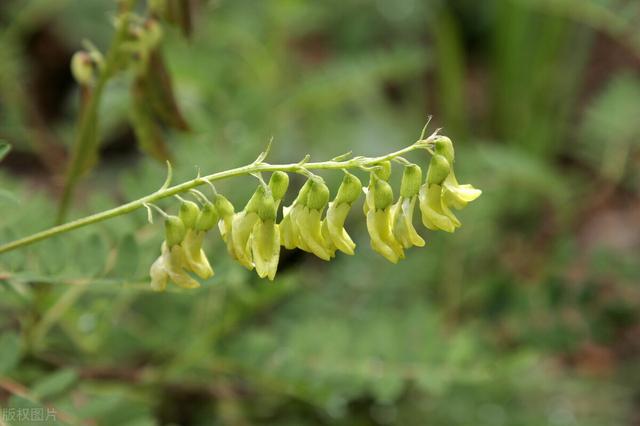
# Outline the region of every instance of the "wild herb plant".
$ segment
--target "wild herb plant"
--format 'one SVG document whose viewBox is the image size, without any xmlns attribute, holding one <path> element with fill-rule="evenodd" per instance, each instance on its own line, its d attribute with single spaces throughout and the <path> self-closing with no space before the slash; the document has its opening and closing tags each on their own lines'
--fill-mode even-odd
<svg viewBox="0 0 640 426">
<path fill-rule="evenodd" d="M 168 2 L 149 1 L 144 15 L 135 14 L 136 0 L 121 0 L 115 21 L 115 35 L 109 51 L 104 55 L 90 43 L 71 59 L 71 70 L 81 89 L 81 107 L 76 140 L 58 213 L 58 221 L 65 218 L 78 179 L 97 161 L 98 107 L 107 83 L 116 72 L 133 72 L 131 91 L 131 122 L 141 148 L 155 158 L 168 161 L 168 176 L 161 188 L 154 193 L 112 209 L 64 224 L 0 246 L 1 253 L 145 207 L 153 223 L 153 208 L 164 217 L 165 236 L 160 255 L 150 268 L 151 286 L 156 290 L 165 290 L 168 280 L 183 288 L 195 288 L 200 285 L 191 274 L 206 280 L 215 274 L 202 248 L 205 235 L 217 225 L 230 255 L 246 268 L 256 271 L 261 278 L 275 279 L 281 248 L 305 250 L 328 262 L 339 251 L 353 256 L 355 245 L 344 226 L 349 211 L 362 192 L 366 194 L 364 211 L 372 249 L 394 264 L 405 257 L 404 250 L 426 244 L 413 225 L 415 205 L 419 204 L 423 225 L 431 230 L 455 231 L 461 224 L 451 209 L 461 209 L 481 195 L 481 191 L 468 184 L 458 184 L 453 168 L 455 156 L 452 141 L 437 130 L 427 138 L 425 126 L 418 140 L 406 148 L 378 157 L 351 156 L 350 152 L 327 161 L 311 162 L 309 154 L 295 164 L 268 164 L 266 160 L 271 144 L 249 165 L 201 176 L 171 187 L 172 171 L 168 149 L 162 140 L 161 124 L 185 131 L 189 128 L 176 102 L 169 75 L 162 59 L 160 47 L 163 31 L 158 17 L 175 18 L 188 35 L 191 22 Z M 240 212 L 214 187 L 213 181 L 252 174 L 259 180 L 258 189 Z M 307 179 L 291 206 L 283 207 L 282 221 L 278 222 L 279 208 L 289 186 L 289 173 L 303 174 Z M 345 175 L 334 199 L 330 203 L 330 191 L 321 176 L 312 172 L 318 170 L 341 170 Z M 421 167 L 403 157 L 413 151 L 423 151 L 432 155 L 423 183 Z M 181 202 L 176 216 L 166 213 L 152 203 L 173 196 Z M 392 170 L 392 162 L 402 167 L 403 173 L 398 200 L 389 182 Z M 363 188 L 361 181 L 349 169 L 369 172 L 369 185 Z M 195 187 L 209 184 L 214 193 L 211 200 Z M 195 202 L 180 197 L 187 193 L 195 195 Z M 262 172 L 272 174 L 268 183 L 263 179 Z"/>
<path fill-rule="evenodd" d="M 452 141 L 437 131 L 425 138 L 426 125 L 419 139 L 407 148 L 379 157 L 353 157 L 348 153 L 323 162 L 310 162 L 309 155 L 297 163 L 273 164 L 265 162 L 270 146 L 249 165 L 203 176 L 170 187 L 173 171 L 169 163 L 168 176 L 161 188 L 154 193 L 112 209 L 67 223 L 0 246 L 0 253 L 11 251 L 35 242 L 137 210 L 143 207 L 147 208 L 149 221 L 153 223 L 153 208 L 164 217 L 165 239 L 161 248 L 161 255 L 150 268 L 152 288 L 164 291 L 169 280 L 184 288 L 195 288 L 199 285 L 190 272 L 205 280 L 215 273 L 202 249 L 204 235 L 217 225 L 230 255 L 249 270 L 255 269 L 259 276 L 273 280 L 277 270 L 281 245 L 288 249 L 299 248 L 327 261 L 335 257 L 337 250 L 349 255 L 354 255 L 355 245 L 344 228 L 346 217 L 361 192 L 365 193 L 364 211 L 372 249 L 394 264 L 405 257 L 404 250 L 416 246 L 424 246 L 425 242 L 418 234 L 413 225 L 415 203 L 419 204 L 423 224 L 427 229 L 453 232 L 462 225 L 451 209 L 461 209 L 480 196 L 481 191 L 468 184 L 459 184 L 453 169 L 455 155 Z M 229 200 L 215 190 L 213 181 L 253 174 L 259 181 L 256 191 L 241 211 L 237 212 Z M 291 206 L 283 207 L 283 219 L 278 224 L 278 211 L 289 185 L 289 172 L 305 175 L 307 179 Z M 330 202 L 330 191 L 321 176 L 314 174 L 314 170 L 341 170 L 345 175 L 334 199 Z M 424 182 L 421 167 L 409 161 L 403 156 L 413 151 L 426 151 L 432 155 Z M 395 200 L 393 188 L 388 182 L 392 171 L 392 163 L 397 163 L 403 170 L 399 199 Z M 173 196 L 179 200 L 178 215 L 169 215 L 152 203 Z M 348 169 L 358 169 L 369 173 L 369 184 L 364 189 L 360 180 Z M 214 193 L 211 199 L 195 187 L 209 184 Z M 184 199 L 180 194 L 193 193 L 196 202 Z M 262 174 L 271 171 L 269 182 L 264 181 Z"/>
</svg>

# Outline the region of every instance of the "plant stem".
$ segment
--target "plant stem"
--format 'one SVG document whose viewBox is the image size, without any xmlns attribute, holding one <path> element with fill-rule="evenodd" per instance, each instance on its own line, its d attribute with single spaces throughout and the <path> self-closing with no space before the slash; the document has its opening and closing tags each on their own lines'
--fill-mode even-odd
<svg viewBox="0 0 640 426">
<path fill-rule="evenodd" d="M 430 145 L 436 136 L 437 132 L 428 138 L 417 142 L 398 151 L 380 157 L 356 157 L 349 160 L 335 161 L 280 164 L 270 164 L 262 162 L 256 162 L 240 167 L 196 178 L 180 184 L 159 190 L 153 193 L 115 208 L 91 215 L 63 224 L 45 230 L 0 246 L 0 253 L 5 253 L 66 232 L 138 210 L 145 205 L 190 190 L 206 183 L 238 176 L 242 176 L 260 172 L 270 172 L 281 171 L 295 173 L 308 174 L 308 170 L 337 170 L 372 167 L 381 162 L 393 159 L 418 149 L 430 150 Z"/>
<path fill-rule="evenodd" d="M 93 165 L 98 147 L 98 111 L 105 87 L 117 70 L 121 55 L 120 48 L 127 36 L 129 11 L 132 1 L 121 3 L 122 7 L 116 32 L 98 76 L 87 102 L 82 111 L 78 127 L 76 140 L 72 149 L 71 158 L 65 181 L 62 197 L 60 201 L 56 222 L 58 224 L 64 221 L 72 199 L 76 185 L 83 172 Z"/>
</svg>

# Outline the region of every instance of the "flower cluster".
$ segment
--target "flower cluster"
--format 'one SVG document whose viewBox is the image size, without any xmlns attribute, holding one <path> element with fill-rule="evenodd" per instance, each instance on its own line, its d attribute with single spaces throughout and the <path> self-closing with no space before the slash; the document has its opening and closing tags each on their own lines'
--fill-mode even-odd
<svg viewBox="0 0 640 426">
<path fill-rule="evenodd" d="M 256 271 L 261 278 L 274 279 L 277 271 L 281 247 L 303 250 L 327 261 L 336 256 L 337 250 L 353 256 L 356 245 L 345 229 L 345 222 L 352 207 L 362 193 L 366 194 L 363 207 L 372 249 L 394 264 L 405 257 L 405 250 L 415 246 L 422 247 L 426 242 L 418 233 L 413 223 L 415 207 L 418 202 L 424 226 L 431 230 L 453 231 L 462 225 L 451 209 L 461 209 L 480 196 L 481 191 L 468 184 L 459 184 L 454 172 L 454 151 L 451 139 L 438 135 L 430 146 L 433 150 L 424 183 L 422 170 L 419 166 L 402 159 L 403 172 L 399 196 L 396 200 L 389 180 L 392 169 L 390 160 L 380 160 L 366 168 L 370 173 L 368 186 L 363 188 L 360 179 L 343 168 L 344 177 L 334 198 L 330 201 L 330 191 L 322 178 L 307 171 L 308 178 L 291 205 L 282 207 L 282 219 L 278 222 L 279 207 L 289 187 L 289 175 L 283 171 L 274 171 L 267 185 L 263 180 L 243 209 L 237 213 L 229 200 L 217 193 L 212 202 L 201 197 L 202 206 L 190 201 L 182 200 L 178 216 L 167 216 L 165 223 L 165 240 L 162 245 L 160 257 L 153 263 L 150 272 L 153 289 L 164 290 L 169 280 L 184 288 L 194 288 L 200 286 L 192 274 L 204 279 L 210 278 L 214 273 L 202 248 L 204 235 L 217 225 L 230 255 L 247 269 Z"/>
</svg>

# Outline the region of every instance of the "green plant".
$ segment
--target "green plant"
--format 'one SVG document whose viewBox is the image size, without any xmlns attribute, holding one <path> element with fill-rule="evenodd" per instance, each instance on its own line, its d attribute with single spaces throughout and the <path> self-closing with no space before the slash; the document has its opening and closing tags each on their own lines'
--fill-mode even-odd
<svg viewBox="0 0 640 426">
<path fill-rule="evenodd" d="M 161 125 L 183 131 L 190 129 L 179 109 L 173 92 L 172 83 L 161 53 L 162 27 L 159 21 L 160 17 L 172 20 L 178 10 L 183 12 L 182 7 L 188 8 L 185 1 L 174 2 L 146 1 L 147 10 L 141 15 L 134 12 L 138 0 L 118 0 L 118 13 L 115 19 L 115 32 L 110 48 L 104 56 L 92 43 L 86 42 L 86 50 L 77 52 L 71 60 L 71 70 L 81 89 L 81 105 L 75 140 L 72 150 L 56 221 L 61 223 L 65 218 L 79 179 L 97 163 L 99 143 L 99 109 L 107 84 L 116 74 L 130 70 L 134 76 L 131 86 L 131 106 L 130 121 L 141 149 L 157 159 L 165 160 L 170 157 L 163 139 Z M 178 23 L 188 35 L 189 22 L 185 14 L 181 13 Z"/>
<path fill-rule="evenodd" d="M 271 144 L 249 165 L 195 178 L 171 187 L 172 169 L 169 162 L 167 178 L 159 190 L 135 201 L 46 230 L 0 246 L 0 254 L 79 228 L 132 212 L 143 207 L 147 208 L 149 221 L 153 222 L 152 206 L 165 217 L 165 238 L 161 255 L 151 268 L 152 288 L 163 291 L 169 279 L 181 287 L 194 288 L 200 286 L 188 273 L 194 273 L 204 279 L 212 277 L 213 271 L 202 249 L 203 235 L 217 224 L 231 256 L 250 269 L 255 268 L 260 277 L 273 280 L 277 269 L 281 244 L 289 249 L 298 248 L 312 253 L 324 260 L 330 260 L 338 250 L 352 256 L 355 245 L 344 229 L 345 220 L 352 204 L 360 195 L 362 184 L 348 169 L 359 169 L 371 173 L 364 208 L 372 248 L 394 264 L 404 257 L 404 249 L 425 244 L 413 226 L 414 207 L 418 198 L 423 222 L 428 229 L 452 232 L 461 224 L 450 208 L 461 209 L 481 195 L 481 191 L 468 184 L 458 184 L 453 168 L 455 155 L 452 140 L 435 132 L 426 138 L 426 125 L 419 139 L 407 148 L 379 157 L 352 157 L 350 152 L 323 162 L 311 162 L 308 155 L 298 163 L 284 164 L 265 163 Z M 213 187 L 214 181 L 251 174 L 259 179 L 260 185 L 243 210 L 236 213 L 232 204 Z M 284 218 L 277 224 L 278 208 L 288 189 L 289 179 L 287 173 L 299 173 L 308 178 L 292 205 L 283 209 Z M 345 176 L 333 202 L 329 203 L 329 190 L 321 176 L 313 174 L 311 170 L 342 170 Z M 421 168 L 405 159 L 403 155 L 418 150 L 428 151 L 432 156 L 424 184 Z M 168 215 L 151 203 L 175 195 L 181 202 L 179 216 Z M 399 198 L 395 203 L 392 187 L 388 182 L 394 161 L 404 166 Z M 213 203 L 195 187 L 210 184 L 214 192 Z M 178 196 L 188 192 L 194 193 L 203 208 Z M 261 177 L 262 172 L 273 172 L 268 185 Z M 321 216 L 328 206 L 326 217 Z"/>
</svg>

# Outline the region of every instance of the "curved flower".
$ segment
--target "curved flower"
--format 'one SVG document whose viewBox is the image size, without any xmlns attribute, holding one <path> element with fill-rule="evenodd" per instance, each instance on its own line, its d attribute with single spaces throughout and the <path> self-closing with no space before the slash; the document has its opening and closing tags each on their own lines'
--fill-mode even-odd
<svg viewBox="0 0 640 426">
<path fill-rule="evenodd" d="M 257 211 L 258 219 L 253 228 L 251 238 L 251 250 L 256 271 L 261 278 L 267 277 L 269 280 L 273 280 L 277 271 L 279 261 L 280 247 L 280 231 L 278 226 L 275 222 L 276 218 L 276 203 L 271 194 L 267 194 L 264 199 L 263 206 Z"/>
<path fill-rule="evenodd" d="M 256 190 L 242 212 L 234 214 L 232 222 L 232 231 L 231 236 L 233 248 L 237 260 L 251 271 L 254 267 L 251 240 L 253 230 L 255 225 L 260 219 L 259 213 L 267 208 L 274 211 L 272 216 L 275 222 L 275 205 L 271 194 L 271 190 L 265 185 L 260 185 Z"/>
<path fill-rule="evenodd" d="M 187 229 L 186 234 L 181 244 L 184 250 L 186 267 L 202 279 L 207 279 L 215 274 L 202 248 L 204 237 L 207 231 L 213 227 L 218 218 L 218 213 L 213 204 L 207 202 L 202 211 L 194 202 L 183 200 L 180 207 L 179 216 Z"/>
<path fill-rule="evenodd" d="M 482 191 L 469 184 L 459 184 L 456 177 L 453 166 L 455 155 L 452 141 L 448 137 L 440 136 L 436 142 L 435 147 L 437 153 L 447 159 L 450 166 L 450 170 L 442 185 L 444 192 L 443 196 L 445 204 L 460 210 L 464 208 L 468 203 L 475 200 L 481 195 Z"/>
<path fill-rule="evenodd" d="M 327 261 L 331 259 L 331 250 L 329 245 L 322 235 L 322 215 L 323 211 L 327 205 L 329 196 L 329 190 L 325 183 L 319 179 L 314 180 L 310 178 L 308 192 L 305 200 L 301 200 L 300 204 L 301 208 L 294 208 L 291 214 L 291 219 L 294 224 L 294 229 L 297 229 L 298 247 L 314 254 L 318 257 Z"/>
<path fill-rule="evenodd" d="M 397 241 L 406 249 L 414 246 L 423 247 L 425 243 L 424 239 L 418 234 L 413 224 L 413 216 L 417 197 L 406 198 L 401 197 L 393 207 L 392 215 L 393 225 L 393 234 Z"/>
<path fill-rule="evenodd" d="M 312 253 L 322 259 L 327 261 L 331 259 L 331 252 L 327 243 L 322 234 L 322 222 L 321 218 L 322 212 L 318 210 L 302 207 L 292 218 L 295 222 L 299 237 L 298 246 L 301 249 Z"/>
<path fill-rule="evenodd" d="M 293 249 L 299 246 L 298 232 L 295 223 L 292 218 L 293 210 L 297 206 L 293 205 L 292 206 L 284 207 L 283 210 L 283 218 L 279 225 L 280 234 L 281 238 L 281 243 L 284 247 L 288 249 Z"/>
<path fill-rule="evenodd" d="M 371 178 L 367 192 L 367 196 L 364 207 L 366 215 L 367 228 L 371 238 L 371 246 L 373 250 L 380 254 L 393 263 L 397 263 L 400 259 L 404 258 L 404 252 L 402 247 L 393 234 L 392 227 L 393 193 L 389 184 L 372 173 Z"/>
<path fill-rule="evenodd" d="M 335 251 L 339 250 L 348 255 L 353 255 L 356 245 L 343 227 L 347 216 L 351 208 L 350 204 L 344 203 L 338 204 L 334 201 L 329 203 L 325 218 L 322 224 L 322 234 L 325 240 L 330 247 L 331 258 L 335 256 Z"/>
<path fill-rule="evenodd" d="M 207 279 L 213 276 L 214 272 L 202 248 L 205 232 L 193 229 L 187 231 L 185 238 L 181 244 L 184 250 L 186 263 L 189 269 L 202 279 Z"/>
<path fill-rule="evenodd" d="M 283 218 L 279 225 L 281 239 L 281 243 L 286 249 L 302 248 L 302 244 L 300 240 L 297 225 L 295 218 L 303 208 L 306 203 L 310 186 L 310 180 L 308 180 L 302 187 L 293 203 L 289 206 L 283 208 Z"/>
<path fill-rule="evenodd" d="M 323 181 L 316 178 L 307 180 L 301 189 L 297 197 L 291 205 L 283 209 L 284 217 L 279 225 L 281 244 L 288 249 L 298 248 L 314 254 L 324 260 L 331 260 L 331 250 L 322 233 L 322 212 L 327 204 L 329 195 L 329 191 Z"/>
<path fill-rule="evenodd" d="M 159 291 L 165 290 L 169 279 L 181 288 L 196 288 L 201 285 L 187 273 L 186 267 L 188 268 L 185 251 L 181 244 L 186 236 L 186 229 L 181 218 L 174 216 L 168 216 L 165 222 L 165 240 L 161 247 L 161 255 L 152 265 L 150 269 L 151 282 L 151 286 L 154 290 Z"/>
<path fill-rule="evenodd" d="M 400 196 L 392 211 L 393 234 L 397 241 L 406 249 L 415 246 L 421 247 L 425 245 L 425 241 L 420 236 L 413 225 L 413 218 L 415 206 L 422 178 L 422 170 L 417 165 L 413 164 L 405 167 L 401 184 Z"/>
<path fill-rule="evenodd" d="M 238 262 L 250 270 L 254 267 L 252 258 L 250 242 L 250 237 L 254 226 L 258 220 L 258 215 L 254 212 L 243 211 L 234 214 L 232 221 L 232 228 L 231 239 L 234 253 Z"/>
<path fill-rule="evenodd" d="M 237 259 L 237 258 L 233 244 L 232 233 L 233 235 L 233 226 L 234 208 L 230 201 L 220 194 L 216 194 L 214 202 L 214 205 L 218 213 L 220 218 L 218 222 L 218 226 L 221 236 L 227 247 L 228 252 L 232 258 Z"/>
<path fill-rule="evenodd" d="M 453 233 L 455 229 L 461 225 L 459 221 L 447 207 L 442 198 L 442 187 L 437 184 L 431 184 L 425 183 L 421 188 L 419 194 L 420 206 L 423 224 L 429 229 L 434 230 L 441 230 Z"/>
<path fill-rule="evenodd" d="M 166 289 L 167 283 L 170 280 L 178 286 L 187 289 L 191 289 L 201 287 L 199 283 L 189 275 L 185 269 L 186 265 L 186 256 L 183 248 L 179 245 L 175 245 L 169 249 L 165 241 L 161 246 L 162 253 L 160 257 L 153 263 L 150 269 L 151 283 L 151 288 L 157 291 L 162 291 Z"/>
<path fill-rule="evenodd" d="M 339 250 L 348 255 L 353 255 L 356 246 L 344 228 L 344 223 L 354 201 L 359 197 L 362 187 L 360 180 L 355 176 L 345 171 L 345 176 L 338 190 L 336 197 L 328 206 L 325 219 L 322 224 L 322 233 L 325 240 L 330 247 L 330 253 L 332 257 L 335 256 L 335 251 Z"/>
<path fill-rule="evenodd" d="M 432 157 L 427 174 L 427 181 L 420 189 L 419 194 L 420 206 L 423 224 L 429 229 L 434 230 L 443 230 L 447 232 L 454 232 L 457 227 L 461 226 L 461 223 L 448 207 L 443 198 L 443 191 L 442 184 L 449 174 L 451 169 L 449 161 L 443 155 L 437 154 Z"/>
<path fill-rule="evenodd" d="M 470 202 L 478 198 L 483 192 L 479 189 L 475 188 L 469 184 L 459 184 L 456 178 L 454 171 L 452 170 L 448 177 L 445 180 L 443 184 L 445 203 L 459 210 L 464 208 Z"/>
</svg>

